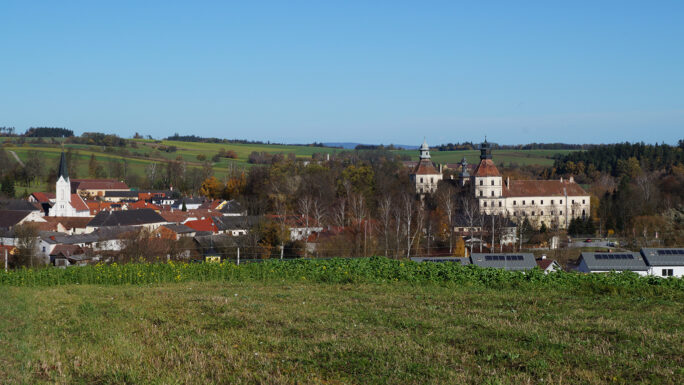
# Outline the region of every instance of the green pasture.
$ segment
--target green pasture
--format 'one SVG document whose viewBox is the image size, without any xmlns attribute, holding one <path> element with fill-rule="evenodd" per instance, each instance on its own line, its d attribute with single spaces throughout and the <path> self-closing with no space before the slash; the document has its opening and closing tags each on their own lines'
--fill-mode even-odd
<svg viewBox="0 0 684 385">
<path fill-rule="evenodd" d="M 456 264 L 420 264 L 375 258 L 357 261 L 342 260 L 275 262 L 236 266 L 231 264 L 139 264 L 10 272 L 1 279 L 3 292 L 0 310 L 0 376 L 6 384 L 522 384 L 532 383 L 603 384 L 679 384 L 684 382 L 684 329 L 682 284 L 678 281 L 641 279 L 634 274 L 583 275 L 566 273 L 547 279 L 537 270 L 526 279 L 525 274 L 463 267 Z"/>
</svg>

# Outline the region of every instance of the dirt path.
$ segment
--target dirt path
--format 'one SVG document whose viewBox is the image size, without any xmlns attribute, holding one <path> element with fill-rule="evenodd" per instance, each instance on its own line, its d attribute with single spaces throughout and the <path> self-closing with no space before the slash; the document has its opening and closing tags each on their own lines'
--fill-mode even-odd
<svg viewBox="0 0 684 385">
<path fill-rule="evenodd" d="M 8 150 L 13 156 L 19 164 L 23 167 L 25 167 L 24 163 L 22 161 L 14 151 L 10 150 Z"/>
</svg>

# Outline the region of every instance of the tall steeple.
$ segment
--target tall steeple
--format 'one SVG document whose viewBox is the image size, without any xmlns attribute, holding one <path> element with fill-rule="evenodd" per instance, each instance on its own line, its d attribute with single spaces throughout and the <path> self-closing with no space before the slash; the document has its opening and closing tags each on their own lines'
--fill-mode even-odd
<svg viewBox="0 0 684 385">
<path fill-rule="evenodd" d="M 59 179 L 61 176 L 67 182 L 69 178 L 68 173 L 68 169 L 67 167 L 65 153 L 63 152 L 62 151 L 61 156 L 59 168 L 59 172 L 57 178 Z"/>
<path fill-rule="evenodd" d="M 424 160 L 425 159 L 429 160 L 430 159 L 429 148 L 428 143 L 427 145 L 425 138 L 424 141 L 420 148 L 420 157 L 419 155 L 420 160 Z"/>
<path fill-rule="evenodd" d="M 492 158 L 491 149 L 491 145 L 487 142 L 486 137 L 485 138 L 484 142 L 480 145 L 480 149 L 481 153 L 480 158 L 481 160 L 490 159 Z"/>
</svg>

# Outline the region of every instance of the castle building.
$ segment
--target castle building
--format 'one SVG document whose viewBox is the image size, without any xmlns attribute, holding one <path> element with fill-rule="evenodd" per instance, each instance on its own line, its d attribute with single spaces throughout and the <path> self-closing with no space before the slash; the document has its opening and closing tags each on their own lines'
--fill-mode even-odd
<svg viewBox="0 0 684 385">
<path fill-rule="evenodd" d="M 91 215 L 87 205 L 79 195 L 71 193 L 71 184 L 69 178 L 65 155 L 62 151 L 58 173 L 58 178 L 56 184 L 56 192 L 54 202 L 49 211 L 49 216 L 58 217 L 87 217 Z"/>
<path fill-rule="evenodd" d="M 414 185 L 417 193 L 422 195 L 424 194 L 433 193 L 437 188 L 438 183 L 442 180 L 442 173 L 435 168 L 431 160 L 429 148 L 425 140 L 419 149 L 420 153 L 419 161 L 410 174 L 410 180 Z"/>
<path fill-rule="evenodd" d="M 578 217 L 582 218 L 590 215 L 590 196 L 572 178 L 566 180 L 511 180 L 507 177 L 505 182 L 492 159 L 491 146 L 485 139 L 480 148 L 480 162 L 470 179 L 472 190 L 479 202 L 480 210 L 486 214 L 499 214 L 507 216 L 514 220 L 527 217 L 533 225 L 539 226 L 543 223 L 550 227 L 566 228 L 572 219 Z"/>
</svg>

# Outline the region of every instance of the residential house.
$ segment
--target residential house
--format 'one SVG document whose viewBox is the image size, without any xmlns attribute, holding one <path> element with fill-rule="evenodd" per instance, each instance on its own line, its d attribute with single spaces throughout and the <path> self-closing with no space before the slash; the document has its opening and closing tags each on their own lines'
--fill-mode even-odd
<svg viewBox="0 0 684 385">
<path fill-rule="evenodd" d="M 631 271 L 643 276 L 647 275 L 649 269 L 644 259 L 640 253 L 630 252 L 581 252 L 578 266 L 575 270 L 587 273 L 602 273 L 614 271 L 618 272 L 627 271 Z"/>
<path fill-rule="evenodd" d="M 525 270 L 531 270 L 537 266 L 533 253 L 473 253 L 470 258 L 470 262 L 474 265 L 485 268 L 496 268 L 514 271 Z"/>
<path fill-rule="evenodd" d="M 684 248 L 641 248 L 641 254 L 645 260 L 648 267 L 648 274 L 651 275 L 661 277 L 684 277 Z"/>
<path fill-rule="evenodd" d="M 87 225 L 88 230 L 104 227 L 131 226 L 138 227 L 144 227 L 150 230 L 154 230 L 160 226 L 169 223 L 160 214 L 150 209 L 142 209 L 138 210 L 132 210 L 114 211 L 110 212 L 104 211 L 99 212 Z"/>
<path fill-rule="evenodd" d="M 546 274 L 553 272 L 560 271 L 562 271 L 562 267 L 555 260 L 549 259 L 545 256 L 540 257 L 542 258 L 537 258 L 536 261 L 538 267 Z"/>
</svg>

